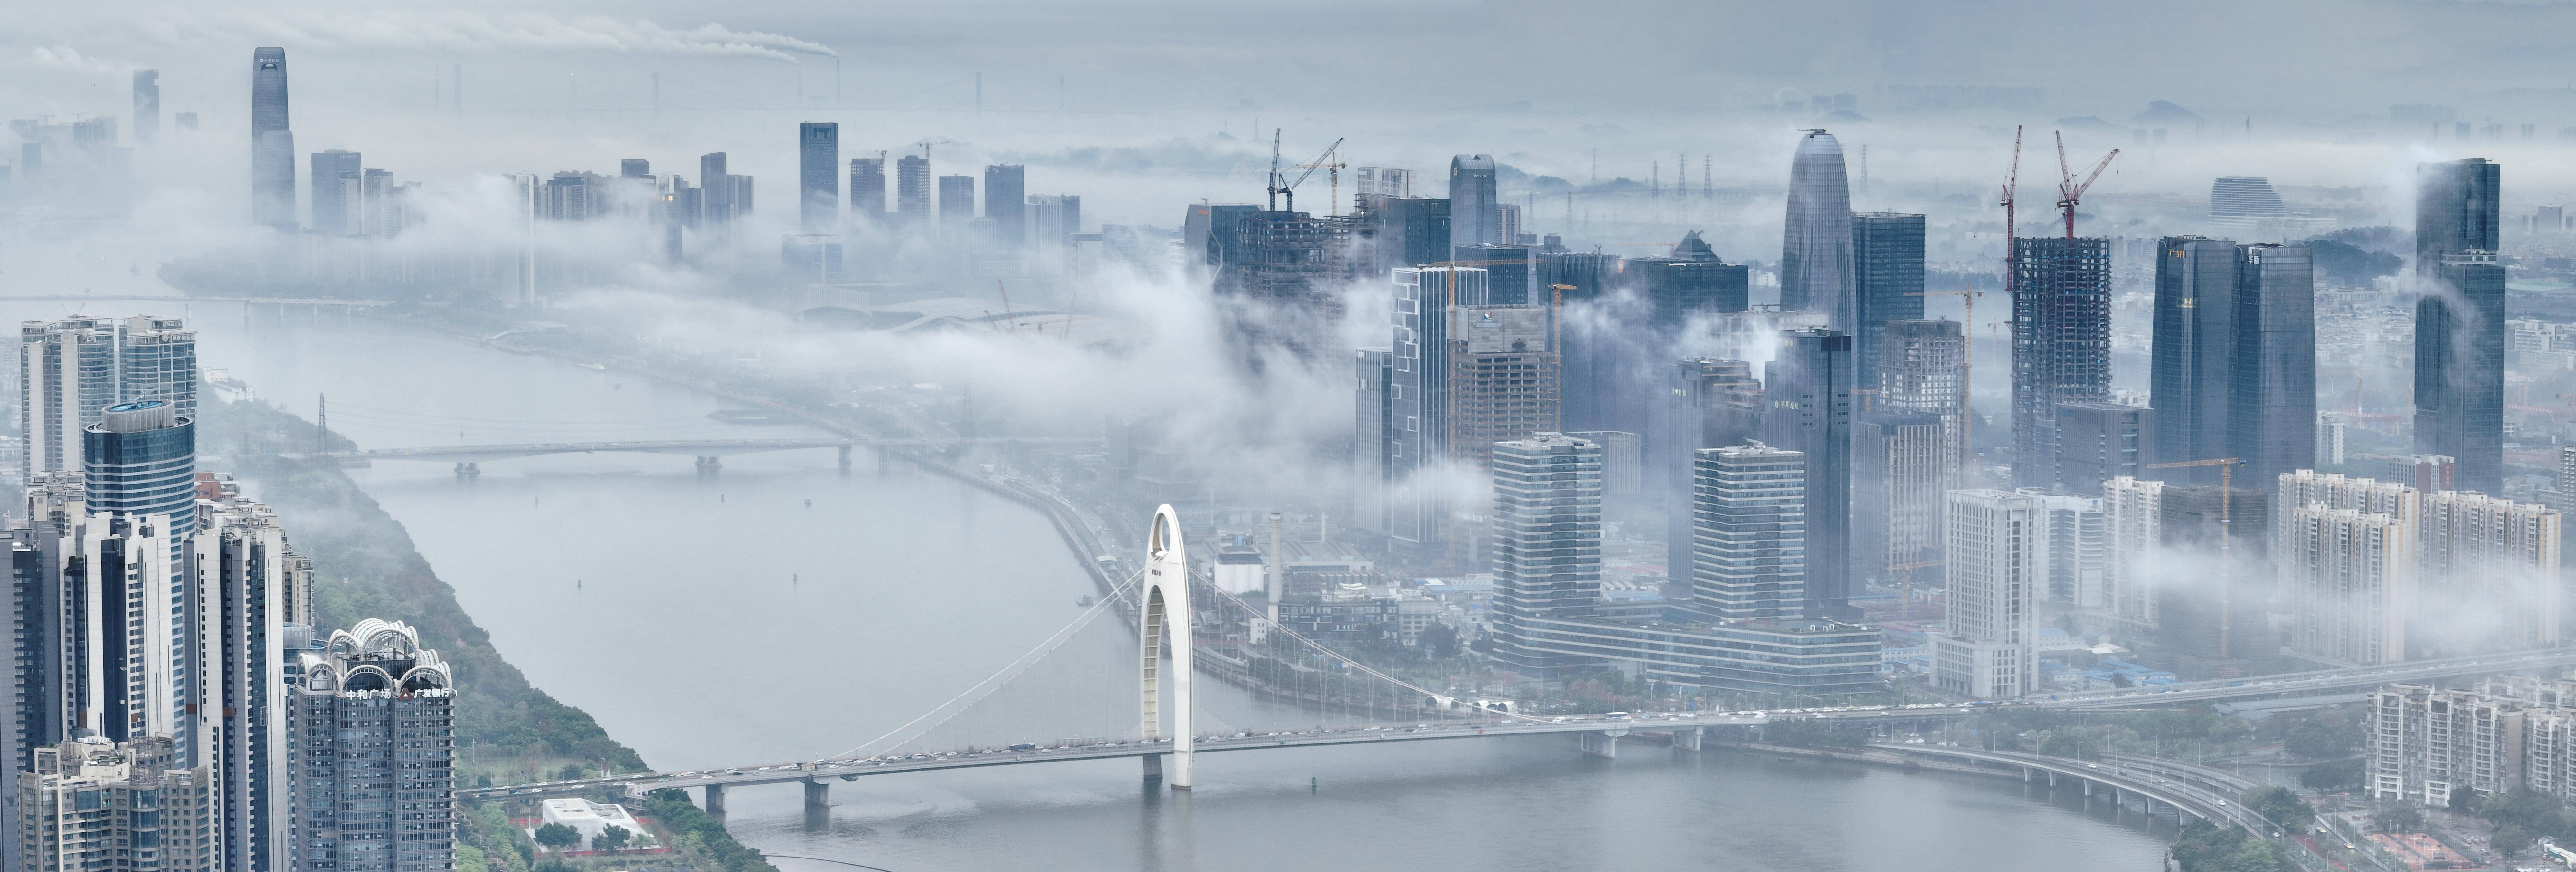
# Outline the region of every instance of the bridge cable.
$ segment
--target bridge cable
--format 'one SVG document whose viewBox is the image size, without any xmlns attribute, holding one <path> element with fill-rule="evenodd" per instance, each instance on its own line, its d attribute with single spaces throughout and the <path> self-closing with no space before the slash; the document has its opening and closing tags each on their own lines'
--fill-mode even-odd
<svg viewBox="0 0 2576 872">
<path fill-rule="evenodd" d="M 1142 578 L 1145 570 L 1140 567 L 1110 593 L 1040 644 L 982 681 L 903 725 L 861 745 L 825 759 L 841 759 L 851 757 L 905 731 L 946 710 L 947 714 L 892 746 L 898 747 L 936 728 L 1017 677 L 1037 661 L 1049 655 L 1113 604 L 1121 602 L 1128 588 Z M 962 699 L 966 704 L 952 710 Z"/>
</svg>

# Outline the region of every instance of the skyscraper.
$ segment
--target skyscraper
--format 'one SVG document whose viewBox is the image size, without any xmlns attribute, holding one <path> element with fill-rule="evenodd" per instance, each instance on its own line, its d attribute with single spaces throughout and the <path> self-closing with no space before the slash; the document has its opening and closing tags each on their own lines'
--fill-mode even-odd
<svg viewBox="0 0 2576 872">
<path fill-rule="evenodd" d="M 1857 616 L 1848 603 L 1857 585 L 1851 533 L 1853 388 L 1853 337 L 1833 330 L 1809 329 L 1785 331 L 1779 354 L 1766 368 L 1763 442 L 1776 447 L 1805 455 L 1806 537 L 1808 548 L 1804 617 L 1811 619 L 1849 620 Z"/>
<path fill-rule="evenodd" d="M 293 155 L 295 151 L 290 127 L 286 57 L 283 47 L 262 47 L 255 49 L 252 81 L 251 152 L 252 156 L 251 173 L 252 216 L 255 223 L 280 230 L 293 230 L 297 225 Z"/>
<path fill-rule="evenodd" d="M 2538 504 L 2518 503 L 2498 497 L 2457 490 L 2421 494 L 2419 600 L 2412 612 L 2426 630 L 2413 636 L 2422 657 L 2459 656 L 2490 650 L 2521 650 L 2559 646 L 2562 636 L 2561 617 L 2567 603 L 2559 570 L 2562 543 L 2561 514 Z"/>
<path fill-rule="evenodd" d="M 362 179 L 362 156 L 360 152 L 332 149 L 311 154 L 309 160 L 310 174 L 309 187 L 311 227 L 317 232 L 333 235 L 353 235 L 352 199 L 342 185 L 344 179 L 354 183 Z"/>
<path fill-rule="evenodd" d="M 850 211 L 858 227 L 874 227 L 883 225 L 887 214 L 887 181 L 883 157 L 850 159 L 849 164 L 849 189 Z"/>
<path fill-rule="evenodd" d="M 2051 488 L 2085 496 L 2101 496 L 2104 483 L 2122 476 L 2140 476 L 2150 472 L 2145 465 L 2154 461 L 2156 410 L 2145 407 L 2097 401 L 2059 404 L 2055 428 L 2058 437 Z"/>
<path fill-rule="evenodd" d="M 1823 129 L 1811 129 L 1801 139 L 1793 163 L 1788 195 L 1783 254 L 1779 265 L 1781 309 L 1829 313 L 1833 330 L 1857 331 L 1857 305 L 1853 295 L 1853 230 L 1843 153 L 1837 140 Z"/>
<path fill-rule="evenodd" d="M 2450 456 L 2457 461 L 2457 488 L 2494 494 L 2502 489 L 2502 427 L 2505 345 L 2505 268 L 2489 253 L 2465 252 L 2444 254 L 2432 277 L 2438 291 L 2418 301 L 2415 340 L 2415 450 L 2422 454 Z"/>
<path fill-rule="evenodd" d="M 1945 566 L 1948 601 L 1946 632 L 1932 639 L 1935 684 L 1943 690 L 1983 698 L 2018 698 L 2034 689 L 2037 670 L 2035 642 L 2039 598 L 2046 588 L 2046 512 L 2041 496 L 1988 489 L 1950 491 L 1947 503 Z"/>
<path fill-rule="evenodd" d="M 938 207 L 941 224 L 962 226 L 976 217 L 974 197 L 975 177 L 962 175 L 938 176 Z"/>
<path fill-rule="evenodd" d="M 1393 440 L 1400 432 L 1393 414 L 1393 352 L 1391 348 L 1364 348 L 1355 350 L 1355 430 L 1352 444 L 1353 458 L 1354 524 L 1363 530 L 1387 532 Z"/>
<path fill-rule="evenodd" d="M 620 159 L 620 177 L 628 179 L 645 179 L 651 176 L 650 163 L 649 159 Z"/>
<path fill-rule="evenodd" d="M 1667 366 L 1651 397 L 1649 428 L 1641 442 L 1644 489 L 1664 500 L 1666 511 L 1668 576 L 1678 581 L 1687 581 L 1692 563 L 1692 539 L 1695 522 L 1694 467 L 1698 450 L 1732 445 L 1758 437 L 1765 404 L 1762 385 L 1746 361 L 1694 357 Z"/>
<path fill-rule="evenodd" d="M 1673 567 L 1672 578 L 1689 583 L 1691 610 L 1713 621 L 1797 618 L 1803 610 L 1805 579 L 1805 456 L 1755 443 L 1693 451 L 1693 520 L 1688 541 L 1690 562 Z"/>
<path fill-rule="evenodd" d="M 293 551 L 268 507 L 241 498 L 233 483 L 212 476 L 217 498 L 199 501 L 197 530 L 189 556 L 202 600 L 199 634 L 205 691 L 195 730 L 204 737 L 201 758 L 213 766 L 222 818 L 217 822 L 226 870 L 285 870 L 290 772 L 286 759 L 293 739 L 287 725 L 288 651 L 309 636 L 314 617 L 311 561 Z"/>
<path fill-rule="evenodd" d="M 2236 347 L 2235 248 L 2231 242 L 2191 236 L 2165 237 L 2156 260 L 2150 375 L 2151 399 L 2157 410 L 2154 463 L 2237 458 L 2230 436 L 2231 368 Z M 2216 484 L 2220 477 L 2217 467 L 2183 467 L 2155 471 L 2143 477 L 2190 484 Z"/>
<path fill-rule="evenodd" d="M 2263 222 L 2286 218 L 2288 213 L 2283 201 L 2266 178 L 2229 176 L 2216 179 L 2212 187 L 2209 202 L 2210 223 L 2216 232 L 2247 233 L 2258 231 Z"/>
<path fill-rule="evenodd" d="M 222 807 L 212 788 L 210 766 L 186 766 L 167 737 L 139 737 L 128 742 L 85 735 L 38 751 L 18 797 L 22 820 L 14 821 L 9 838 L 21 860 L 9 868 L 29 872 L 79 872 L 108 869 L 160 872 L 210 872 L 247 868 L 227 864 L 203 834 Z"/>
<path fill-rule="evenodd" d="M 1494 574 L 1493 621 L 1495 660 L 1522 673 L 1546 676 L 1567 661 L 1532 644 L 1530 621 L 1559 620 L 1592 616 L 1601 594 L 1601 453 L 1596 443 L 1555 433 L 1545 433 L 1493 445 L 1492 569 Z"/>
<path fill-rule="evenodd" d="M 2402 661 L 2406 654 L 2406 606 L 2414 597 L 2417 569 L 2415 524 L 2410 519 L 2346 508 L 2285 503 L 2276 540 L 2281 593 L 2291 601 L 2293 617 L 2287 650 L 2303 660 L 2334 666 L 2358 666 Z"/>
<path fill-rule="evenodd" d="M 799 124 L 799 178 L 801 227 L 804 233 L 833 233 L 839 230 L 839 189 L 838 124 L 829 122 L 805 122 Z"/>
<path fill-rule="evenodd" d="M 195 351 L 195 335 L 181 319 L 137 316 L 120 320 L 88 318 L 22 322 L 20 417 L 24 469 L 31 472 L 80 470 L 85 427 L 99 422 L 107 407 L 131 400 L 156 399 L 168 402 L 180 416 L 195 417 L 199 374 Z"/>
<path fill-rule="evenodd" d="M 1920 570 L 1937 562 L 1943 495 L 1952 488 L 1955 458 L 1946 454 L 1945 426 L 1941 416 L 1873 411 L 1858 414 L 1852 448 L 1852 569 L 1858 576 L 1900 581 L 1929 577 Z"/>
<path fill-rule="evenodd" d="M 2047 487 L 2053 480 L 2055 406 L 2061 403 L 2107 399 L 2110 379 L 2110 270 L 2104 239 L 2043 237 L 2016 239 L 2013 366 L 2014 481 L 2019 486 Z"/>
<path fill-rule="evenodd" d="M 1928 414 L 1940 417 L 1944 428 L 1944 458 L 1952 471 L 1948 477 L 1951 489 L 1966 484 L 1969 461 L 1967 387 L 1967 346 L 1960 322 L 1947 320 L 1910 320 L 1888 322 L 1883 338 L 1878 382 L 1866 386 L 1879 390 L 1877 409 L 1898 414 Z"/>
<path fill-rule="evenodd" d="M 1477 292 L 1485 276 L 1482 270 L 1455 267 L 1397 268 L 1391 276 L 1394 297 L 1391 372 L 1391 399 L 1388 480 L 1393 484 L 1387 533 L 1401 550 L 1435 551 L 1442 545 L 1439 527 L 1449 512 L 1438 476 L 1444 469 L 1449 443 L 1449 300 Z"/>
<path fill-rule="evenodd" d="M 1925 313 L 1924 256 L 1925 215 L 1880 212 L 1852 214 L 1853 299 L 1856 307 L 1855 325 L 1841 328 L 1856 336 L 1858 385 L 1872 389 L 1881 388 L 1881 354 L 1891 322 L 1923 319 Z"/>
<path fill-rule="evenodd" d="M 160 97 L 158 83 L 159 72 L 155 70 L 137 70 L 132 73 L 133 135 L 136 145 L 147 145 L 156 141 L 160 123 Z"/>
<path fill-rule="evenodd" d="M 1450 225 L 1452 246 L 1516 242 L 1501 238 L 1495 162 L 1490 155 L 1461 155 L 1454 156 L 1450 168 Z"/>
<path fill-rule="evenodd" d="M 2464 252 L 2496 252 L 2500 238 L 2500 165 L 2476 158 L 2417 165 L 2416 242 L 2415 271 L 2420 278 L 2434 279 L 2445 255 Z"/>
<path fill-rule="evenodd" d="M 1475 244 L 1455 246 L 1447 259 L 1458 264 L 1471 264 L 1487 272 L 1487 296 L 1468 305 L 1528 305 L 1545 303 L 1544 296 L 1534 297 L 1538 275 L 1538 261 L 1532 247 L 1512 244 Z"/>
<path fill-rule="evenodd" d="M 1491 465 L 1492 446 L 1503 441 L 1523 439 L 1540 432 L 1557 432 L 1557 358 L 1549 345 L 1550 310 L 1540 306 L 1490 306 L 1451 306 L 1448 310 L 1448 403 L 1449 457 L 1483 472 Z"/>
<path fill-rule="evenodd" d="M 702 220 L 713 230 L 721 232 L 738 214 L 733 185 L 728 181 L 734 177 L 727 175 L 727 152 L 716 152 L 702 155 L 700 159 L 700 183 L 704 192 L 701 203 Z"/>
<path fill-rule="evenodd" d="M 90 513 L 155 519 L 170 526 L 174 538 L 187 536 L 195 527 L 195 433 L 192 419 L 176 415 L 176 406 L 161 400 L 143 400 L 107 407 L 98 423 L 84 427 L 83 454 L 86 508 Z"/>
<path fill-rule="evenodd" d="M 913 227 L 925 227 L 929 222 L 933 211 L 931 170 L 928 157 L 907 155 L 897 160 L 896 214 L 898 223 Z"/>
<path fill-rule="evenodd" d="M 2260 244 L 2235 247 L 2235 279 L 2229 397 L 2230 455 L 2245 461 L 2234 477 L 2258 489 L 2275 481 L 2279 475 L 2315 466 L 2316 364 L 2312 255 L 2310 247 Z"/>
<path fill-rule="evenodd" d="M 1025 209 L 1026 186 L 1024 165 L 998 164 L 984 168 L 984 217 L 994 222 L 994 243 L 1005 251 L 1016 251 L 1026 247 L 1028 224 Z"/>
<path fill-rule="evenodd" d="M 403 623 L 368 619 L 348 630 L 334 631 L 321 653 L 300 653 L 299 683 L 289 693 L 293 819 L 290 839 L 293 868 L 305 870 L 447 869 L 454 863 L 453 675 L 435 650 L 421 648 L 417 632 Z"/>
</svg>

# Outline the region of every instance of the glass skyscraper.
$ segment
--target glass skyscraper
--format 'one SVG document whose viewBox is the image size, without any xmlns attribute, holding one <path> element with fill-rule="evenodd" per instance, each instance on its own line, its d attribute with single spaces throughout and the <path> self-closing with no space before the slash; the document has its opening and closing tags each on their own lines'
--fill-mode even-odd
<svg viewBox="0 0 2576 872">
<path fill-rule="evenodd" d="M 2493 495 L 2501 493 L 2506 326 L 2506 270 L 2490 252 L 2445 254 L 2432 277 L 2443 292 L 2424 296 L 2418 303 L 2415 342 L 2415 449 L 2419 454 L 2446 455 L 2456 459 L 2456 488 Z"/>
<path fill-rule="evenodd" d="M 840 192 L 838 175 L 840 167 L 837 123 L 804 122 L 799 124 L 799 157 L 800 225 L 804 233 L 837 233 Z"/>
<path fill-rule="evenodd" d="M 2416 328 L 2416 451 L 2456 457 L 2458 488 L 2497 495 L 2501 488 L 2505 325 L 2505 270 L 2495 257 L 2500 231 L 2500 167 L 2481 158 L 2418 165 L 2417 271 L 2424 293 L 2418 304 Z"/>
<path fill-rule="evenodd" d="M 108 407 L 100 421 L 84 430 L 83 462 L 87 512 L 166 517 L 175 537 L 194 530 L 194 432 L 192 419 L 177 415 L 175 405 L 159 400 L 145 400 Z"/>
<path fill-rule="evenodd" d="M 1801 452 L 1807 461 L 1804 476 L 1807 561 L 1805 587 L 1804 618 L 1846 620 L 1854 616 L 1849 604 L 1855 582 L 1851 526 L 1854 360 L 1852 336 L 1834 330 L 1805 329 L 1785 331 L 1779 354 L 1765 370 L 1764 442 L 1776 448 Z"/>
<path fill-rule="evenodd" d="M 286 55 L 283 47 L 255 48 L 252 87 L 252 160 L 251 173 L 252 213 L 255 224 L 292 231 L 297 225 L 294 170 L 294 143 L 290 128 Z"/>
<path fill-rule="evenodd" d="M 1512 242 L 1501 237 L 1500 218 L 1494 160 L 1490 155 L 1462 155 L 1454 156 L 1451 167 L 1449 199 L 1451 203 L 1450 225 L 1452 246 Z"/>
<path fill-rule="evenodd" d="M 2279 475 L 2315 466 L 2316 381 L 2312 254 L 2309 246 L 2242 245 L 2234 248 L 2233 345 L 2228 402 L 2231 454 L 2244 462 L 2233 477 L 2247 487 L 2268 491 Z"/>
<path fill-rule="evenodd" d="M 2235 245 L 2229 241 L 2179 235 L 2162 240 L 2156 260 L 2150 366 L 2150 387 L 2155 416 L 2154 456 L 2150 462 L 2165 463 L 2235 457 L 2229 438 L 2229 380 L 2234 346 Z M 2220 479 L 2217 467 L 2186 467 L 2152 471 L 2143 476 L 2176 483 L 2214 484 Z"/>
<path fill-rule="evenodd" d="M 1494 574 L 1493 621 L 1495 660 L 1525 674 L 1547 675 L 1566 659 L 1540 650 L 1529 642 L 1525 621 L 1582 618 L 1594 615 L 1601 595 L 1601 448 L 1591 441 L 1555 433 L 1539 433 L 1530 438 L 1497 442 L 1493 447 L 1492 570 Z"/>
<path fill-rule="evenodd" d="M 1880 354 L 1890 322 L 1923 319 L 1925 312 L 1924 255 L 1925 215 L 1881 212 L 1852 214 L 1852 250 L 1855 322 L 1843 328 L 1857 339 L 1858 385 L 1870 389 L 1881 389 Z"/>
<path fill-rule="evenodd" d="M 1823 129 L 1812 129 L 1801 140 L 1794 159 L 1788 194 L 1783 252 L 1779 266 L 1781 310 L 1822 312 L 1831 315 L 1830 327 L 1848 332 L 1856 328 L 1857 310 L 1853 295 L 1853 229 L 1843 152 L 1837 140 Z"/>
</svg>

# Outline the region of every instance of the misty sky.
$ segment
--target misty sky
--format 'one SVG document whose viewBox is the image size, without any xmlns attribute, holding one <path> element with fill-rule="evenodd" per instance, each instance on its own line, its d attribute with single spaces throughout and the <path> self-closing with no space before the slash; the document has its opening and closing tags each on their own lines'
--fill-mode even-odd
<svg viewBox="0 0 2576 872">
<path fill-rule="evenodd" d="M 1989 219 L 2014 124 L 2031 125 L 2035 143 L 2067 118 L 2104 118 L 2105 128 L 2069 128 L 2069 148 L 2084 163 L 2113 145 L 2130 149 L 2097 191 L 2202 195 L 2215 175 L 2265 175 L 2282 185 L 2403 187 L 2415 161 L 2477 155 L 2506 162 L 2508 209 L 2563 200 L 2576 181 L 2562 166 L 2557 130 L 2576 126 L 2576 4 L 2505 2 L 1886 2 L 1553 4 L 1516 2 L 1306 3 L 1261 7 L 1167 2 L 733 3 L 720 6 L 656 2 L 441 3 L 386 7 L 281 3 L 29 5 L 0 34 L 0 118 L 126 113 L 130 70 L 162 69 L 165 113 L 200 112 L 206 129 L 184 154 L 158 156 L 137 168 L 147 185 L 227 210 L 246 158 L 247 60 L 253 45 L 288 47 L 298 153 L 348 147 L 405 179 L 441 181 L 512 172 L 615 171 L 617 158 L 647 157 L 659 171 L 693 174 L 696 154 L 727 150 L 739 171 L 782 185 L 793 169 L 793 122 L 841 121 L 844 157 L 932 148 L 939 172 L 1002 159 L 1031 164 L 1030 193 L 1084 193 L 1088 219 L 1173 226 L 1185 202 L 1258 200 L 1270 129 L 1282 128 L 1288 160 L 1306 160 L 1339 136 L 1350 163 L 1437 170 L 1456 152 L 1490 152 L 1511 166 L 1574 180 L 1671 178 L 1677 153 L 1724 185 L 1779 187 L 1803 116 L 1762 111 L 1785 97 L 1855 93 L 1866 121 L 1833 124 L 1847 146 L 1867 145 L 1881 201 L 1855 204 Z M 2394 103 L 2448 104 L 2467 122 L 2537 125 L 2536 143 L 2406 143 L 2386 134 Z M 1891 90 L 1925 86 L 2044 87 L 2043 107 L 1940 114 L 1906 110 Z M 1767 205 L 1709 230 L 1728 258 L 1767 261 L 1778 218 Z M 2200 115 L 2165 147 L 2139 149 L 2132 119 L 2158 99 Z M 2053 157 L 2041 151 L 2024 180 L 2054 176 Z M 463 65 L 465 113 L 452 106 L 453 66 Z M 1974 191 L 1981 209 L 1932 196 Z"/>
</svg>

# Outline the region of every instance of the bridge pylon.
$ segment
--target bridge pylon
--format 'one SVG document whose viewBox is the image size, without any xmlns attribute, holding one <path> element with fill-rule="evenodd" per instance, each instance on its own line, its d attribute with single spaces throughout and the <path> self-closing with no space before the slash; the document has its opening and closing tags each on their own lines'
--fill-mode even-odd
<svg viewBox="0 0 2576 872">
<path fill-rule="evenodd" d="M 1145 776 L 1150 780 L 1160 775 L 1173 789 L 1186 790 L 1193 785 L 1193 762 L 1190 688 L 1193 646 L 1188 569 L 1181 530 L 1175 510 L 1167 503 L 1157 508 L 1147 539 L 1147 570 L 1141 595 L 1141 718 L 1144 738 L 1150 742 L 1167 738 L 1171 742 L 1170 765 L 1166 768 L 1158 756 L 1145 757 Z M 1167 658 L 1163 652 L 1167 640 L 1171 651 Z"/>
</svg>

